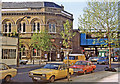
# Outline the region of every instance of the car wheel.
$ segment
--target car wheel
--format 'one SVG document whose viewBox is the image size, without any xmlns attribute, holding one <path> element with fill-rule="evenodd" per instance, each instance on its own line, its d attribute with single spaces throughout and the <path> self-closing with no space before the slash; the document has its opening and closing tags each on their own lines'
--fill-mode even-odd
<svg viewBox="0 0 120 84">
<path fill-rule="evenodd" d="M 94 68 L 91 72 L 92 74 L 94 72 Z"/>
<path fill-rule="evenodd" d="M 49 82 L 54 82 L 55 80 L 55 76 L 51 76 L 49 80 Z"/>
<path fill-rule="evenodd" d="M 26 63 L 23 63 L 23 65 L 26 65 Z"/>
<path fill-rule="evenodd" d="M 33 82 L 37 82 L 37 79 L 36 81 L 33 77 L 32 80 Z"/>
<path fill-rule="evenodd" d="M 69 79 L 71 77 L 71 73 L 69 73 Z"/>
<path fill-rule="evenodd" d="M 4 82 L 10 82 L 11 80 L 11 76 L 6 76 L 4 80 L 6 81 Z"/>
<path fill-rule="evenodd" d="M 86 70 L 85 70 L 83 74 L 86 74 Z"/>
<path fill-rule="evenodd" d="M 105 65 L 108 65 L 110 63 L 106 62 Z"/>
</svg>

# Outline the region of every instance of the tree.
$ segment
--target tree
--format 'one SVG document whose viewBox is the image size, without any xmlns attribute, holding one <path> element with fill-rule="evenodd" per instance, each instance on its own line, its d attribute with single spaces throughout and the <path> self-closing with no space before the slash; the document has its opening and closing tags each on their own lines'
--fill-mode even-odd
<svg viewBox="0 0 120 84">
<path fill-rule="evenodd" d="M 51 39 L 51 37 L 48 33 L 47 31 L 42 31 L 39 33 L 34 33 L 32 37 L 31 38 L 32 47 L 38 50 L 45 51 L 49 51 L 51 47 L 52 43 L 50 39 Z M 41 55 L 42 55 L 42 54 L 41 53 Z M 41 57 L 40 56 L 40 58 L 41 58 Z M 41 59 L 40 60 L 41 62 Z"/>
<path fill-rule="evenodd" d="M 68 54 L 67 55 L 67 76 L 69 82 L 69 76 L 70 78 L 69 73 L 69 49 L 71 46 L 71 44 L 73 36 L 75 36 L 75 33 L 73 33 L 72 28 L 72 23 L 71 25 L 67 19 L 66 22 L 64 25 L 64 29 L 65 30 L 61 31 L 60 35 L 62 36 L 63 41 L 63 45 L 67 50 Z"/>
<path fill-rule="evenodd" d="M 88 8 L 87 6 L 84 10 L 84 12 L 83 16 L 80 16 L 79 19 L 79 23 L 78 27 L 80 31 L 80 32 L 88 34 L 94 34 L 94 36 L 98 39 L 93 42 L 94 43 L 101 43 L 101 46 L 106 47 L 108 47 L 109 51 L 109 68 L 111 68 L 111 48 L 114 48 L 119 47 L 119 42 L 118 35 L 119 37 L 118 33 L 119 35 L 118 28 L 118 4 L 117 0 L 113 1 L 115 2 L 111 2 L 108 0 L 106 3 L 106 0 L 105 0 L 102 2 L 98 1 L 100 2 L 93 2 L 96 0 L 92 0 L 92 2 L 88 2 L 87 4 Z"/>
</svg>

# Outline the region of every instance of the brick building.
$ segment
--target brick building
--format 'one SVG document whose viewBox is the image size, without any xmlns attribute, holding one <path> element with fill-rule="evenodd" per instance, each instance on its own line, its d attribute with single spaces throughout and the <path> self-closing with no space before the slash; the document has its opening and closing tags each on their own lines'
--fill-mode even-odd
<svg viewBox="0 0 120 84">
<path fill-rule="evenodd" d="M 38 31 L 48 30 L 49 34 L 53 35 L 52 36 L 53 41 L 54 39 L 54 44 L 56 48 L 51 51 L 52 55 L 51 59 L 53 60 L 57 60 L 55 59 L 60 58 L 60 56 L 56 56 L 61 53 L 61 41 L 62 41 L 61 37 L 59 33 L 63 30 L 63 25 L 67 19 L 68 19 L 70 23 L 73 23 L 73 15 L 64 10 L 64 6 L 61 6 L 55 3 L 51 2 L 3 2 L 2 5 L 2 35 L 4 36 L 8 35 L 8 37 L 11 33 L 16 32 L 18 33 L 18 28 L 20 28 L 20 42 L 23 44 L 19 47 L 24 50 L 20 52 L 20 58 L 28 58 L 30 57 L 30 53 L 28 52 L 32 52 L 32 57 L 39 58 L 41 53 L 40 50 L 36 50 L 36 52 L 35 54 L 33 48 L 29 48 L 31 47 L 28 45 L 31 39 L 31 36 Z M 20 20 L 25 16 L 29 16 L 32 18 L 26 19 L 28 18 L 24 18 L 21 22 Z M 49 58 L 49 54 L 48 53 L 47 58 Z M 44 54 L 42 58 L 46 58 L 44 56 Z M 20 26 L 17 25 L 20 24 Z M 2 57 L 4 57 L 3 54 Z"/>
</svg>

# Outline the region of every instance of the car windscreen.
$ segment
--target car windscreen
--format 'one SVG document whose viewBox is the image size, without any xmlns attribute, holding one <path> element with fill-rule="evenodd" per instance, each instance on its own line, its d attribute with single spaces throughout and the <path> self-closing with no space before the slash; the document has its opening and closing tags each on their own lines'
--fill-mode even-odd
<svg viewBox="0 0 120 84">
<path fill-rule="evenodd" d="M 69 56 L 69 60 L 75 60 L 75 56 Z M 67 61 L 67 56 L 65 58 Z"/>
<path fill-rule="evenodd" d="M 99 60 L 106 60 L 108 58 L 106 57 L 99 57 Z"/>
<path fill-rule="evenodd" d="M 81 61 L 79 61 L 74 64 L 76 65 L 87 65 L 87 62 Z"/>
<path fill-rule="evenodd" d="M 60 65 L 54 64 L 47 64 L 42 68 L 50 69 L 54 69 L 58 70 L 59 66 Z"/>
</svg>

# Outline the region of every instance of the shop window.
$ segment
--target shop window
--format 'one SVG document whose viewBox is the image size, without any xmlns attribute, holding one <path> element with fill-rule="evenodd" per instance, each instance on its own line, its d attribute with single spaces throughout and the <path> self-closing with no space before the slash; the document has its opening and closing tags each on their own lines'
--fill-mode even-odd
<svg viewBox="0 0 120 84">
<path fill-rule="evenodd" d="M 2 59 L 15 59 L 16 57 L 16 49 L 2 49 Z"/>
</svg>

